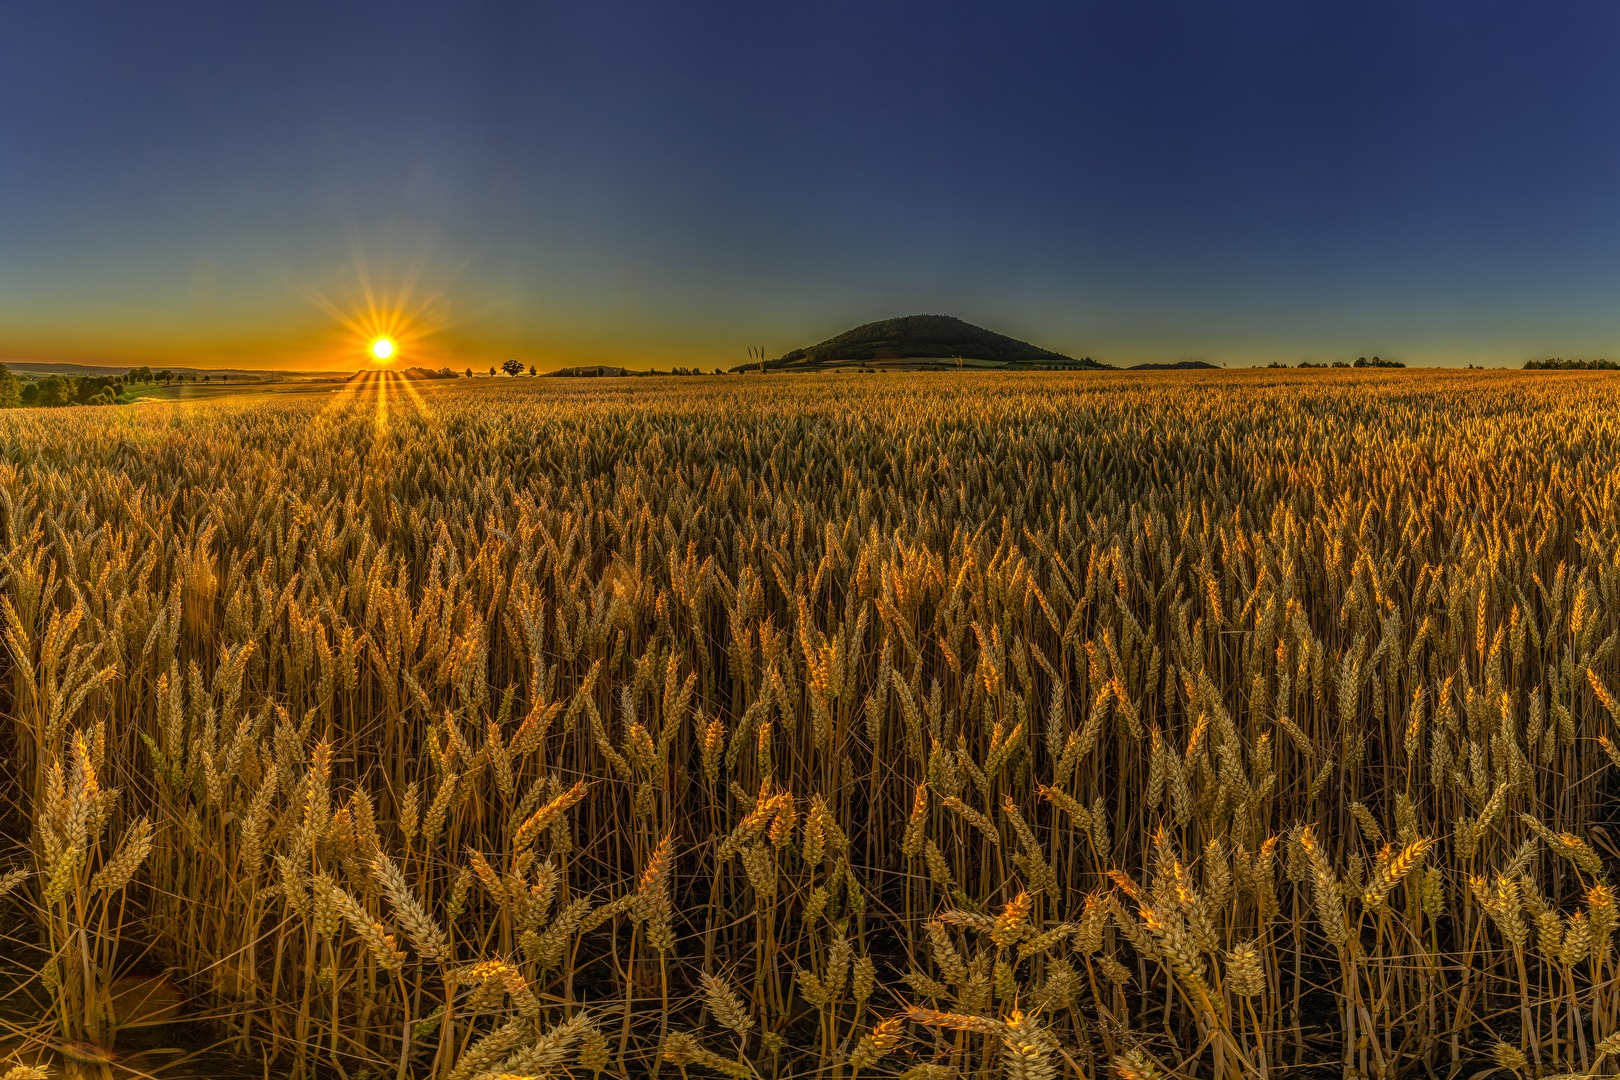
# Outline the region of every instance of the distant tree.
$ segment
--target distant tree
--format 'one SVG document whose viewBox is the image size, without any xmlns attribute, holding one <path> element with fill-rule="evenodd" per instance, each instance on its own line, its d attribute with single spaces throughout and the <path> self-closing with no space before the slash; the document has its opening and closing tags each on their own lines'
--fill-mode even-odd
<svg viewBox="0 0 1620 1080">
<path fill-rule="evenodd" d="M 1368 366 L 1367 358 L 1363 357 L 1358 357 L 1355 361 L 1352 366 L 1356 368 L 1364 368 Z"/>
<path fill-rule="evenodd" d="M 468 367 L 465 372 L 465 377 L 469 379 L 473 378 L 473 373 L 472 368 Z"/>
<path fill-rule="evenodd" d="M 61 376 L 51 375 L 37 384 L 36 398 L 34 403 L 42 407 L 57 407 L 67 404 L 69 400 L 69 385 Z"/>
<path fill-rule="evenodd" d="M 5 365 L 0 364 L 0 408 L 10 408 L 19 406 L 21 402 L 21 384 Z"/>
<path fill-rule="evenodd" d="M 489 370 L 489 376 L 496 376 L 496 368 L 492 366 Z"/>
<path fill-rule="evenodd" d="M 515 377 L 522 372 L 524 365 L 515 359 L 508 359 L 502 363 L 501 368 L 504 371 L 510 376 Z"/>
<path fill-rule="evenodd" d="M 72 386 L 72 401 L 83 404 L 104 403 L 116 403 L 118 381 L 114 376 L 86 376 L 75 380 Z"/>
<path fill-rule="evenodd" d="M 537 371 L 535 366 L 531 364 L 528 369 L 528 374 L 532 377 L 537 375 Z"/>
</svg>

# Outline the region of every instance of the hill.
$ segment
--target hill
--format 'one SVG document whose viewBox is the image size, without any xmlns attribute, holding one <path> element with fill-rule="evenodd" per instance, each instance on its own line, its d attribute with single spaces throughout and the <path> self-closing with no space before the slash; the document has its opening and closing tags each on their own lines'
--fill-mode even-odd
<svg viewBox="0 0 1620 1080">
<path fill-rule="evenodd" d="M 806 371 L 845 367 L 924 368 L 973 367 L 977 368 L 1044 367 L 1103 369 L 1109 367 L 1086 357 L 1077 360 L 945 315 L 914 315 L 864 324 L 812 346 L 793 350 L 778 358 L 742 365 L 731 370 L 741 372 L 764 370 Z"/>
</svg>

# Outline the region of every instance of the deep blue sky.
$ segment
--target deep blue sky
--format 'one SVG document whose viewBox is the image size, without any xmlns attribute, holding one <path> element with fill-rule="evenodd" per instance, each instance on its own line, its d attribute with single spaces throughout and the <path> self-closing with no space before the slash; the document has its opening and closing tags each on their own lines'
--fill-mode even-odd
<svg viewBox="0 0 1620 1080">
<path fill-rule="evenodd" d="M 949 312 L 1059 350 L 1115 362 L 1199 356 L 1236 364 L 1380 353 L 1418 363 L 1518 363 L 1530 355 L 1620 355 L 1620 78 L 1620 6 L 1609 4 L 996 3 L 290 4 L 211 3 L 10 3 L 0 10 L 0 358 L 355 365 L 360 344 L 314 296 L 348 312 L 358 304 L 358 252 L 378 287 L 409 288 L 418 353 L 481 364 L 512 354 L 534 362 L 737 363 L 757 344 L 775 354 L 873 318 L 920 311 Z"/>
</svg>

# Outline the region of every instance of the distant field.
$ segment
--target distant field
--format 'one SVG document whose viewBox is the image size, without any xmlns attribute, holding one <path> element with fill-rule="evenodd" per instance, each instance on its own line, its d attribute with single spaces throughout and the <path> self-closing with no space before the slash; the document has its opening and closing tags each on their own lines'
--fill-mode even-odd
<svg viewBox="0 0 1620 1080">
<path fill-rule="evenodd" d="M 306 393 L 315 388 L 315 384 L 301 383 L 259 383 L 213 384 L 203 385 L 186 383 L 169 385 L 142 385 L 126 393 L 137 402 L 146 401 L 161 402 L 214 400 L 245 395 L 257 395 L 288 391 Z M 333 386 L 327 385 L 321 388 L 330 391 Z"/>
<path fill-rule="evenodd" d="M 1385 1077 L 1429 1070 L 1608 1071 L 1620 1039 L 1614 896 L 1620 661 L 1620 374 L 1269 371 L 469 380 L 173 388 L 136 407 L 0 411 L 0 695 L 9 808 L 0 890 L 11 937 L 0 964 L 35 1054 L 222 1040 L 258 1074 L 484 1078 L 551 1075 L 795 1077 L 1259 1077 L 1314 1064 Z M 113 978 L 167 972 L 189 1020 L 153 1035 L 134 1030 Z"/>
</svg>

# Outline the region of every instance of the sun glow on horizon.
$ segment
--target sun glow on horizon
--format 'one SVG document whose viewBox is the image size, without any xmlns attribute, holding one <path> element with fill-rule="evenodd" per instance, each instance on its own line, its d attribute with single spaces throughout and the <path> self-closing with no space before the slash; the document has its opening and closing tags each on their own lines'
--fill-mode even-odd
<svg viewBox="0 0 1620 1080">
<path fill-rule="evenodd" d="M 422 279 L 428 268 L 428 250 L 423 246 L 412 258 L 389 259 L 389 272 L 379 280 L 355 230 L 350 229 L 352 283 L 345 287 L 335 282 L 329 291 L 287 269 L 285 279 L 292 290 L 332 320 L 331 332 L 318 343 L 312 341 L 309 352 L 299 362 L 310 369 L 354 367 L 359 358 L 366 369 L 379 373 L 408 356 L 411 363 L 430 369 L 454 366 L 457 359 L 437 336 L 455 326 L 444 284 L 424 287 Z"/>
</svg>

